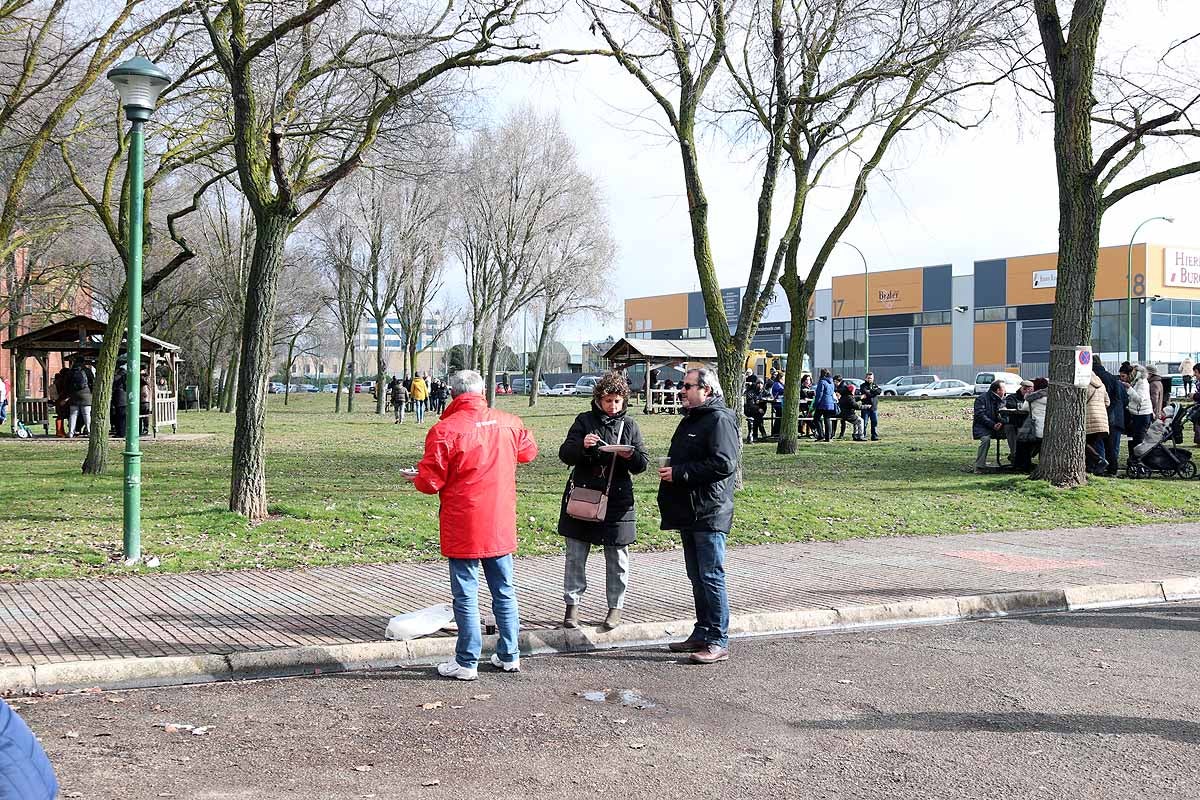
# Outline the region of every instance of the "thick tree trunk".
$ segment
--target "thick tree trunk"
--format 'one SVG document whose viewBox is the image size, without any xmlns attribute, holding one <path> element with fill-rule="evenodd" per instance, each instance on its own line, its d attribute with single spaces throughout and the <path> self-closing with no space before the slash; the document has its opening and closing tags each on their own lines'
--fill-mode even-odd
<svg viewBox="0 0 1200 800">
<path fill-rule="evenodd" d="M 256 522 L 267 516 L 267 494 L 265 464 L 266 429 L 265 425 L 266 401 L 265 385 L 270 368 L 273 316 L 276 303 L 279 276 L 283 263 L 285 246 L 290 228 L 290 217 L 269 212 L 256 216 L 256 235 L 248 283 L 242 337 L 242 356 L 238 375 L 236 416 L 233 446 L 230 510 Z"/>
<path fill-rule="evenodd" d="M 785 275 L 780 284 L 792 284 L 784 287 L 789 299 L 791 328 L 787 354 L 787 376 L 784 389 L 783 417 L 780 424 L 780 436 L 777 445 L 777 454 L 795 454 L 798 448 L 798 439 L 800 392 L 800 384 L 804 354 L 806 350 L 808 299 L 805 283 L 789 280 Z"/>
<path fill-rule="evenodd" d="M 220 412 L 229 414 L 233 411 L 240 362 L 241 342 L 241 335 L 239 331 L 237 339 L 238 344 L 230 358 L 229 364 L 226 370 L 225 384 L 223 388 L 223 395 L 220 402 Z"/>
<path fill-rule="evenodd" d="M 535 351 L 532 371 L 527 374 L 527 389 L 529 393 L 528 407 L 532 407 L 536 405 L 538 397 L 537 388 L 540 380 L 543 355 L 549 336 L 551 325 L 547 320 L 543 319 Z"/>
<path fill-rule="evenodd" d="M 88 450 L 82 466 L 82 473 L 98 475 L 105 472 L 111 424 L 110 413 L 113 383 L 117 362 L 128 321 L 127 287 L 123 287 L 116 299 L 108 320 L 107 329 L 97 359 Z"/>
<path fill-rule="evenodd" d="M 375 315 L 377 329 L 376 348 L 376 370 L 375 413 L 383 416 L 386 406 L 383 388 L 386 383 L 386 361 L 384 351 L 384 333 L 385 315 Z"/>
<path fill-rule="evenodd" d="M 341 407 L 341 390 L 346 370 L 347 352 L 350 347 L 350 342 L 345 342 L 339 364 L 339 370 L 335 387 L 335 404 L 334 413 L 340 413 Z"/>
<path fill-rule="evenodd" d="M 1044 437 L 1038 467 L 1033 475 L 1062 488 L 1086 484 L 1086 410 L 1085 389 L 1073 388 L 1074 347 L 1090 343 L 1103 197 L 1092 170 L 1094 165 L 1091 125 L 1095 55 L 1104 3 L 1093 0 L 1076 4 L 1070 27 L 1069 46 L 1061 38 L 1062 30 L 1054 5 L 1038 0 L 1036 11 L 1054 87 L 1055 126 L 1054 141 L 1057 167 L 1060 217 L 1058 274 L 1051 335 L 1049 391 Z"/>
</svg>

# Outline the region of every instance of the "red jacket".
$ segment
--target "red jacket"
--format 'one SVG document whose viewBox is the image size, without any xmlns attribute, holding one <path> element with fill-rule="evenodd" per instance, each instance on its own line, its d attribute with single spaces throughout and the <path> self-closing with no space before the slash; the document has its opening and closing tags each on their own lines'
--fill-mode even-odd
<svg viewBox="0 0 1200 800">
<path fill-rule="evenodd" d="M 478 394 L 463 394 L 453 400 L 427 435 L 424 455 L 413 483 L 420 492 L 440 495 L 440 537 L 442 554 L 449 558 L 475 559 L 507 555 L 517 550 L 515 465 L 532 461 L 537 456 L 537 445 L 519 417 L 487 407 L 485 398 Z"/>
</svg>

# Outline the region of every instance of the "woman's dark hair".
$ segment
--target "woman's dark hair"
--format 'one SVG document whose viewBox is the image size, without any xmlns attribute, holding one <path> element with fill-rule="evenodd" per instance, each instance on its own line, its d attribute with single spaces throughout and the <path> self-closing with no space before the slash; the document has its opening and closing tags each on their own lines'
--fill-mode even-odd
<svg viewBox="0 0 1200 800">
<path fill-rule="evenodd" d="M 821 368 L 819 374 L 819 378 L 824 379 L 822 378 L 830 377 L 831 373 L 828 368 Z"/>
<path fill-rule="evenodd" d="M 618 372 L 609 371 L 602 376 L 595 384 L 593 390 L 593 397 L 598 403 L 605 395 L 619 395 L 627 402 L 630 395 L 630 388 L 626 379 Z"/>
<path fill-rule="evenodd" d="M 1043 390 L 1048 388 L 1049 382 L 1047 378 L 1043 377 L 1038 377 L 1033 380 L 1034 390 L 1037 391 Z"/>
</svg>

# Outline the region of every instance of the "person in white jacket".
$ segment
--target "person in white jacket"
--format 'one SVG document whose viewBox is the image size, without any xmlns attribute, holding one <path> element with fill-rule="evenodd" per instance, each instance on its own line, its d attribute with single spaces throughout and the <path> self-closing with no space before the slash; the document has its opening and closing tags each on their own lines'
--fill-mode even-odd
<svg viewBox="0 0 1200 800">
<path fill-rule="evenodd" d="M 1126 432 L 1130 438 L 1129 451 L 1132 457 L 1134 447 L 1142 442 L 1146 431 L 1154 419 L 1154 411 L 1146 367 L 1140 364 L 1133 364 L 1127 374 L 1129 382 L 1127 409 L 1129 416 L 1129 426 Z"/>
</svg>

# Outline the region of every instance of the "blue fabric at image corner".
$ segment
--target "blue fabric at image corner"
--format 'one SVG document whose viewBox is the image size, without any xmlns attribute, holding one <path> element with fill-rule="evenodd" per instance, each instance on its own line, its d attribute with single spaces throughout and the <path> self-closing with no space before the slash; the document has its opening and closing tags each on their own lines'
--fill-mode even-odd
<svg viewBox="0 0 1200 800">
<path fill-rule="evenodd" d="M 59 791 L 54 771 L 44 750 L 24 720 L 5 702 L 0 699 L 0 800 L 53 800 Z"/>
</svg>

